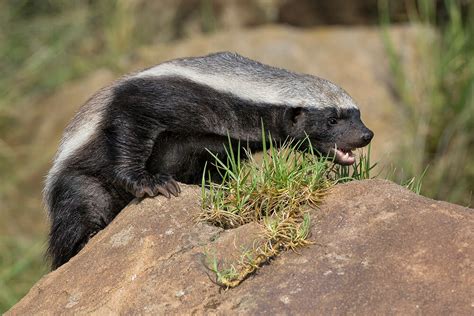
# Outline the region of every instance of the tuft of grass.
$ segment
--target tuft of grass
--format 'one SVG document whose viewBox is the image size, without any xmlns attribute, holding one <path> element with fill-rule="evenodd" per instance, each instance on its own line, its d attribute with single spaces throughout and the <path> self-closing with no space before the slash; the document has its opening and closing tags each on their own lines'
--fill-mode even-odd
<svg viewBox="0 0 474 316">
<path fill-rule="evenodd" d="M 301 142 L 286 141 L 281 147 L 276 148 L 270 136 L 268 143 L 264 134 L 262 163 L 257 163 L 249 152 L 245 152 L 247 161 L 241 160 L 241 144 L 234 151 L 230 138 L 225 162 L 214 155 L 215 165 L 223 180 L 219 183 L 212 182 L 210 173 L 204 172 L 202 180 L 202 205 L 203 209 L 198 219 L 226 229 L 231 229 L 252 222 L 258 222 L 262 229 L 261 240 L 251 249 L 244 252 L 239 260 L 227 267 L 220 267 L 215 255 L 210 261 L 210 268 L 216 275 L 216 282 L 227 289 L 238 285 L 262 265 L 282 252 L 288 250 L 294 250 L 310 244 L 310 217 L 308 209 L 317 208 L 329 188 L 336 183 L 370 178 L 370 173 L 374 166 L 366 154 L 362 153 L 359 160 L 351 167 L 345 167 L 334 165 L 329 157 L 316 157 L 308 138 Z"/>
<path fill-rule="evenodd" d="M 398 183 L 408 189 L 415 193 L 420 195 L 421 194 L 422 184 L 426 174 L 428 170 L 427 166 L 424 171 L 418 176 L 414 176 L 407 178 L 406 179 L 403 175 L 403 170 L 402 172 L 398 172 L 396 168 L 392 167 L 390 171 L 386 173 L 385 178 L 392 181 L 397 181 L 396 177 L 397 179 L 398 177 Z"/>
<path fill-rule="evenodd" d="M 234 280 L 238 278 L 239 277 L 239 273 L 237 272 L 237 268 L 232 264 L 227 268 L 222 268 L 217 256 L 214 252 L 212 255 L 208 254 L 206 254 L 207 261 L 207 265 L 210 271 L 212 271 L 216 276 L 216 282 L 220 285 L 227 280 Z"/>
<path fill-rule="evenodd" d="M 326 189 L 331 185 L 325 174 L 328 170 L 326 160 L 317 158 L 311 154 L 297 150 L 302 144 L 285 143 L 279 151 L 274 145 L 272 141 L 263 143 L 263 159 L 262 164 L 256 163 L 252 156 L 246 153 L 248 162 L 242 163 L 240 145 L 235 153 L 229 141 L 229 145 L 226 149 L 227 159 L 225 163 L 215 155 L 216 165 L 223 178 L 222 183 L 213 183 L 208 175 L 204 171 L 203 182 L 203 207 L 206 211 L 201 214 L 201 218 L 210 221 L 223 228 L 234 228 L 252 221 L 258 221 L 286 210 L 291 210 L 295 213 L 303 205 L 316 206 L 320 201 Z"/>
<path fill-rule="evenodd" d="M 399 183 L 403 182 L 403 178 L 415 179 L 416 175 L 423 174 L 424 182 L 430 184 L 422 187 L 416 180 L 410 181 L 416 190 L 422 190 L 423 195 L 465 205 L 469 205 L 474 185 L 474 162 L 471 149 L 474 144 L 474 2 L 447 0 L 440 2 L 428 0 L 418 0 L 410 15 L 411 22 L 423 26 L 419 31 L 419 38 L 415 48 L 419 62 L 416 70 L 404 68 L 401 53 L 397 51 L 388 31 L 390 23 L 388 16 L 389 1 L 380 1 L 382 28 L 382 35 L 388 56 L 393 77 L 394 89 L 400 100 L 400 117 L 406 133 L 398 152 L 394 157 L 396 165 L 400 167 L 394 176 Z M 444 6 L 448 16 L 441 21 L 436 15 L 437 6 Z M 425 175 L 423 171 L 428 164 L 431 171 Z"/>
</svg>

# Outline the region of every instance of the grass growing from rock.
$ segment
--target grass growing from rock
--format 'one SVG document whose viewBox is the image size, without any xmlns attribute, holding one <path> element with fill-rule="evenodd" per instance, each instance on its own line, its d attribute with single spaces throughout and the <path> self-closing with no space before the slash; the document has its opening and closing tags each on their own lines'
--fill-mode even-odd
<svg viewBox="0 0 474 316">
<path fill-rule="evenodd" d="M 294 250 L 310 244 L 310 210 L 318 207 L 329 188 L 336 183 L 370 178 L 370 172 L 373 168 L 368 155 L 361 153 L 359 160 L 352 167 L 344 167 L 333 164 L 330 158 L 316 156 L 308 139 L 301 142 L 286 142 L 277 150 L 272 141 L 264 142 L 262 162 L 258 162 L 246 151 L 247 161 L 242 161 L 240 148 L 235 153 L 230 145 L 227 150 L 227 158 L 225 162 L 218 157 L 214 156 L 218 170 L 223 178 L 222 183 L 213 183 L 208 174 L 204 173 L 202 184 L 202 197 L 203 209 L 199 219 L 225 229 L 230 229 L 256 221 L 262 228 L 261 239 L 254 243 L 253 249 L 244 250 L 239 260 L 225 267 L 219 261 L 216 255 L 208 257 L 208 266 L 216 275 L 216 283 L 226 288 L 235 287 L 261 266 L 282 252 L 288 250 Z M 299 150 L 309 144 L 306 150 Z"/>
</svg>

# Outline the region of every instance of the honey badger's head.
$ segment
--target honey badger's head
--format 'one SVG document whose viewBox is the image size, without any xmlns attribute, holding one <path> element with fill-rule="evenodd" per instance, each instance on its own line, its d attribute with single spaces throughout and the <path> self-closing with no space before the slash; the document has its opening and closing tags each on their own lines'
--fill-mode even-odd
<svg viewBox="0 0 474 316">
<path fill-rule="evenodd" d="M 320 154 L 334 159 L 335 162 L 342 165 L 351 165 L 356 161 L 352 150 L 368 145 L 374 136 L 373 132 L 365 126 L 360 117 L 360 112 L 356 104 L 353 100 L 344 90 L 325 80 L 317 78 L 320 85 L 319 90 L 316 97 L 311 98 L 317 102 L 309 106 L 297 107 L 293 107 L 288 111 L 289 129 L 286 133 L 296 139 L 301 139 L 308 136 L 314 149 Z"/>
</svg>

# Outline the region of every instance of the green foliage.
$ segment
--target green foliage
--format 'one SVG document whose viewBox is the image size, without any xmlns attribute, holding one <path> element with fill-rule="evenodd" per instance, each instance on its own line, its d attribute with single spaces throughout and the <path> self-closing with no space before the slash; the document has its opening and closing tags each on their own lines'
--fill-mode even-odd
<svg viewBox="0 0 474 316">
<path fill-rule="evenodd" d="M 47 270 L 42 258 L 43 247 L 43 243 L 26 239 L 0 236 L 0 313 L 2 314 L 6 311 L 22 297 L 27 293 L 32 283 L 39 279 Z"/>
<path fill-rule="evenodd" d="M 24 0 L 0 1 L 0 74 L 0 146 L 0 171 L 8 183 L 0 184 L 0 196 L 4 191 L 3 186 L 12 184 L 15 180 L 14 171 L 18 168 L 16 164 L 21 153 L 19 148 L 11 148 L 8 144 L 19 142 L 11 139 L 22 133 L 18 127 L 14 128 L 16 117 L 22 115 L 22 111 L 36 112 L 41 110 L 33 108 L 35 98 L 50 92 L 62 84 L 102 66 L 112 69 L 121 70 L 122 60 L 136 44 L 143 40 L 143 36 L 137 36 L 134 29 L 135 21 L 134 9 L 131 4 L 136 2 L 123 0 L 85 1 L 75 1 L 53 0 L 44 1 Z"/>
<path fill-rule="evenodd" d="M 0 79 L 0 108 L 18 100 L 26 92 L 30 95 L 36 93 L 50 91 L 62 83 L 79 76 L 99 66 L 106 64 L 110 66 L 118 64 L 117 56 L 129 52 L 139 37 L 134 35 L 134 14 L 131 2 L 106 0 L 97 2 L 53 0 L 45 1 L 18 0 L 0 3 L 0 39 L 0 71 L 3 75 Z"/>
<path fill-rule="evenodd" d="M 420 32 L 416 49 L 419 55 L 419 69 L 410 71 L 418 76 L 410 76 L 402 64 L 400 54 L 396 50 L 387 30 L 389 23 L 387 12 L 388 1 L 381 1 L 381 15 L 384 29 L 383 36 L 394 78 L 394 87 L 401 101 L 400 116 L 405 125 L 407 134 L 403 144 L 395 160 L 400 169 L 395 175 L 399 183 L 403 177 L 412 178 L 422 173 L 426 166 L 430 165 L 430 172 L 424 175 L 424 182 L 430 184 L 423 187 L 423 194 L 434 198 L 469 205 L 474 185 L 474 161 L 472 157 L 472 149 L 474 145 L 474 2 L 466 3 L 462 12 L 460 1 L 448 0 L 443 2 L 448 14 L 447 21 L 436 21 L 436 1 L 420 0 L 418 4 L 418 11 L 412 13 L 411 21 L 427 27 Z M 440 33 L 433 33 L 433 25 Z"/>
</svg>

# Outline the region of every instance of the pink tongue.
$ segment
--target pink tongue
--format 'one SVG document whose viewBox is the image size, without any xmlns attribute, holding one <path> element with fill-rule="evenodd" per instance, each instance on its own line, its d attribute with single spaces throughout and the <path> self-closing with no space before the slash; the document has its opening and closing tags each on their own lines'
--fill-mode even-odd
<svg viewBox="0 0 474 316">
<path fill-rule="evenodd" d="M 355 161 L 355 157 L 352 155 L 347 154 L 343 152 L 340 150 L 336 150 L 336 161 L 337 161 L 342 164 L 349 165 L 353 164 Z"/>
</svg>

